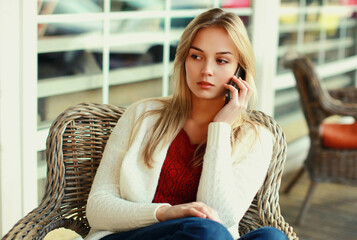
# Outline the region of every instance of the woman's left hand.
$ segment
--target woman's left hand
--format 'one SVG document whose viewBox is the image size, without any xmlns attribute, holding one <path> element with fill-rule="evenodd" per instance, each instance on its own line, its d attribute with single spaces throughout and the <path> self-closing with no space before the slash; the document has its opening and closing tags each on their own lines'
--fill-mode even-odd
<svg viewBox="0 0 357 240">
<path fill-rule="evenodd" d="M 230 90 L 232 95 L 232 97 L 230 101 L 218 112 L 213 121 L 216 122 L 225 122 L 231 125 L 234 121 L 243 111 L 247 109 L 249 101 L 250 98 L 252 94 L 252 90 L 247 82 L 235 76 L 234 75 L 233 79 L 237 84 L 240 90 L 229 84 L 225 84 L 225 88 Z"/>
</svg>

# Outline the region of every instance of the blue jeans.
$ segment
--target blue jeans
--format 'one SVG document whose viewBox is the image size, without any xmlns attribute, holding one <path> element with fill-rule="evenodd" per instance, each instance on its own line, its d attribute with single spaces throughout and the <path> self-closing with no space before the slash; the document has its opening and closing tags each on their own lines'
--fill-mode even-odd
<svg viewBox="0 0 357 240">
<path fill-rule="evenodd" d="M 240 237 L 239 240 L 288 240 L 287 236 L 281 231 L 276 228 L 272 227 L 261 227 L 246 234 Z"/>
<path fill-rule="evenodd" d="M 104 237 L 100 240 L 233 240 L 232 236 L 224 226 L 217 222 L 207 219 L 192 217 L 184 218 L 161 222 L 153 225 L 126 232 L 115 233 Z M 278 229 L 270 227 L 264 227 L 253 231 L 241 237 L 239 240 L 287 240 L 286 235 Z"/>
</svg>

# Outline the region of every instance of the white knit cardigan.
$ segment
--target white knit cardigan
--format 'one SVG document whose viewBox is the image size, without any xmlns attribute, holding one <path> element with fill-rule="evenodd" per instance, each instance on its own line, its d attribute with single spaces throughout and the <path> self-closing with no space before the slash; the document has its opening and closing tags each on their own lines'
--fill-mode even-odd
<svg viewBox="0 0 357 240">
<path fill-rule="evenodd" d="M 169 147 L 171 143 L 158 145 L 153 157 L 154 161 L 152 169 L 145 165 L 140 153 L 145 143 L 145 135 L 157 120 L 157 116 L 153 115 L 144 119 L 131 145 L 129 147 L 129 139 L 134 123 L 145 111 L 155 109 L 161 106 L 160 102 L 153 100 L 130 105 L 118 122 L 107 143 L 89 195 L 86 211 L 91 230 L 86 239 L 91 240 L 99 239 L 111 233 L 132 230 L 153 224 L 158 222 L 155 216 L 156 211 L 162 204 L 152 203 L 158 182 L 161 169 Z M 240 133 L 233 153 L 230 142 L 231 126 L 222 122 L 213 122 L 209 124 L 207 142 L 196 200 L 207 204 L 217 211 L 223 224 L 230 232 L 235 239 L 239 238 L 238 225 L 263 182 L 269 165 L 272 153 L 272 134 L 266 129 L 260 126 L 256 128 L 258 136 L 254 137 L 254 127 L 244 127 Z"/>
</svg>

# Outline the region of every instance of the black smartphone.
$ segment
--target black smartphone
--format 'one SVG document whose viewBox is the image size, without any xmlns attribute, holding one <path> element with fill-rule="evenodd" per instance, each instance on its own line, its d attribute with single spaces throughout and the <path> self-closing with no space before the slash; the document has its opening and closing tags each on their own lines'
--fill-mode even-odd
<svg viewBox="0 0 357 240">
<path fill-rule="evenodd" d="M 246 76 L 246 73 L 244 69 L 240 66 L 238 66 L 236 73 L 235 71 L 235 76 L 238 78 L 242 78 L 242 80 L 245 80 Z M 231 97 L 231 93 L 230 90 L 226 89 L 225 92 L 225 104 L 227 104 L 230 100 L 232 96 Z M 239 88 L 237 84 L 231 79 L 228 83 L 229 84 L 233 86 L 238 89 L 239 92 Z"/>
</svg>

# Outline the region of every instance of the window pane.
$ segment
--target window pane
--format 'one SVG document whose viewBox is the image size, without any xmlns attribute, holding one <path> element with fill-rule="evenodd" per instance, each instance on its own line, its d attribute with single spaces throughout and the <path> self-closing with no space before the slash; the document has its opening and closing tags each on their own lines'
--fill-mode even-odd
<svg viewBox="0 0 357 240">
<path fill-rule="evenodd" d="M 74 52 L 83 52 L 88 49 L 90 51 L 94 51 L 90 49 L 98 49 L 103 47 L 103 30 L 102 22 L 95 22 L 67 23 L 38 24 L 38 53 L 44 56 L 48 55 L 49 58 L 53 58 L 54 61 L 62 61 L 65 59 L 60 59 L 64 56 L 68 62 L 69 58 L 73 55 L 79 54 Z M 63 52 L 72 52 L 69 54 L 60 54 Z M 39 63 L 41 63 L 41 59 L 39 59 Z"/>
<path fill-rule="evenodd" d="M 197 0 L 193 1 L 183 0 L 171 0 L 171 9 L 175 10 L 182 9 L 199 9 L 212 8 L 213 6 L 213 1 L 211 0 Z"/>
<path fill-rule="evenodd" d="M 38 14 L 40 15 L 59 14 L 66 14 L 87 13 L 95 13 L 102 12 L 103 10 L 103 0 L 38 0 Z"/>
<path fill-rule="evenodd" d="M 102 56 L 103 40 L 102 21 L 96 21 L 94 22 L 78 22 L 42 24 L 38 25 L 38 90 L 38 128 L 45 128 L 63 111 L 70 106 L 84 101 L 95 102 L 101 102 L 102 72 Z"/>
<path fill-rule="evenodd" d="M 153 18 L 151 19 L 136 19 L 118 20 L 110 22 L 112 26 L 110 40 L 110 69 L 115 69 L 125 67 L 141 66 L 156 63 L 162 63 L 163 59 L 163 45 L 165 36 L 163 22 L 161 18 Z"/>
<path fill-rule="evenodd" d="M 281 0 L 281 3 L 282 5 L 287 4 L 298 4 L 299 2 L 299 0 Z"/>
<path fill-rule="evenodd" d="M 120 11 L 140 11 L 159 10 L 163 10 L 165 6 L 165 1 L 159 0 L 149 0 L 151 1 L 145 0 L 111 0 L 111 11 L 115 12 Z"/>
<path fill-rule="evenodd" d="M 42 23 L 38 24 L 38 29 L 39 51 L 42 52 L 43 45 L 50 45 L 51 41 L 53 42 L 54 37 L 62 37 L 56 41 L 61 40 L 63 42 L 56 42 L 51 45 L 58 45 L 59 48 L 64 47 L 61 45 L 67 45 L 72 42 L 77 44 L 80 40 L 82 44 L 85 39 L 92 39 L 91 41 L 95 40 L 102 41 L 99 37 L 102 35 L 103 25 L 101 21 L 91 22 L 80 22 L 58 23 L 44 24 Z M 68 39 L 68 37 L 76 37 L 76 39 Z M 58 51 L 58 49 L 54 49 L 51 51 Z M 67 42 L 63 41 L 67 40 Z"/>
<path fill-rule="evenodd" d="M 55 52 L 38 54 L 38 78 L 41 84 L 41 80 L 47 80 L 51 78 L 55 78 L 69 76 L 67 77 L 78 75 L 93 75 L 101 73 L 101 60 L 102 56 L 101 52 L 94 50 L 76 50 L 78 51 Z"/>
<path fill-rule="evenodd" d="M 102 102 L 101 95 L 101 88 L 97 88 L 92 90 L 80 91 L 64 94 L 51 96 L 42 98 L 38 98 L 38 129 L 48 128 L 58 115 L 68 108 L 74 105 L 84 102 L 95 102 L 99 103 Z M 69 85 L 64 84 L 58 87 L 72 87 Z"/>
<path fill-rule="evenodd" d="M 138 18 L 134 19 L 129 19 L 112 21 L 111 24 L 111 33 L 114 34 L 130 33 L 143 32 L 149 34 L 155 32 L 163 31 L 164 29 L 164 20 L 160 18 L 145 18 L 143 19 Z"/>
<path fill-rule="evenodd" d="M 163 43 L 154 43 L 148 44 L 142 43 L 144 44 L 134 44 L 123 46 L 111 47 L 110 52 L 110 68 L 109 81 L 110 85 L 109 98 L 109 102 L 116 105 L 125 106 L 141 99 L 151 97 L 156 97 L 161 95 L 162 83 L 162 79 L 164 71 L 163 66 Z"/>
<path fill-rule="evenodd" d="M 300 106 L 300 102 L 298 93 L 295 88 L 290 88 L 282 90 L 276 91 L 275 98 L 275 108 L 274 117 L 277 121 L 283 128 L 284 133 L 285 133 L 287 138 L 287 142 L 293 141 L 301 137 L 306 135 L 308 132 L 303 113 Z"/>
<path fill-rule="evenodd" d="M 38 151 L 37 154 L 37 164 L 38 168 L 37 172 L 38 180 L 38 204 L 40 204 L 40 202 L 44 196 L 45 192 L 45 188 L 47 172 L 47 166 L 45 154 L 45 151 Z"/>
<path fill-rule="evenodd" d="M 109 96 L 109 103 L 114 105 L 121 106 L 127 106 L 135 102 L 146 98 L 157 97 L 161 96 L 162 88 L 162 82 L 161 78 L 154 78 L 149 80 L 127 84 L 124 84 L 110 87 Z M 134 68 L 132 72 L 135 72 Z"/>
<path fill-rule="evenodd" d="M 177 37 L 175 39 L 179 40 L 180 37 L 182 33 L 188 24 L 193 20 L 194 16 L 190 17 L 174 18 L 171 19 L 171 29 L 175 31 L 178 34 L 174 35 Z"/>
<path fill-rule="evenodd" d="M 225 8 L 249 8 L 251 5 L 251 0 L 220 0 L 220 7 Z"/>
<path fill-rule="evenodd" d="M 344 23 L 345 23 L 346 33 L 346 38 L 348 39 L 352 39 L 353 44 L 349 46 L 346 46 L 345 53 L 345 57 L 348 57 L 353 56 L 357 54 L 357 41 L 356 37 L 357 27 L 357 11 L 355 11 L 351 17 L 346 19 Z"/>
<path fill-rule="evenodd" d="M 48 127 L 51 122 L 63 111 L 70 106 L 82 102 L 101 102 L 102 72 L 102 52 L 93 50 L 89 51 L 79 50 L 81 51 L 74 51 L 50 53 L 38 54 L 38 61 L 38 128 Z"/>
</svg>

